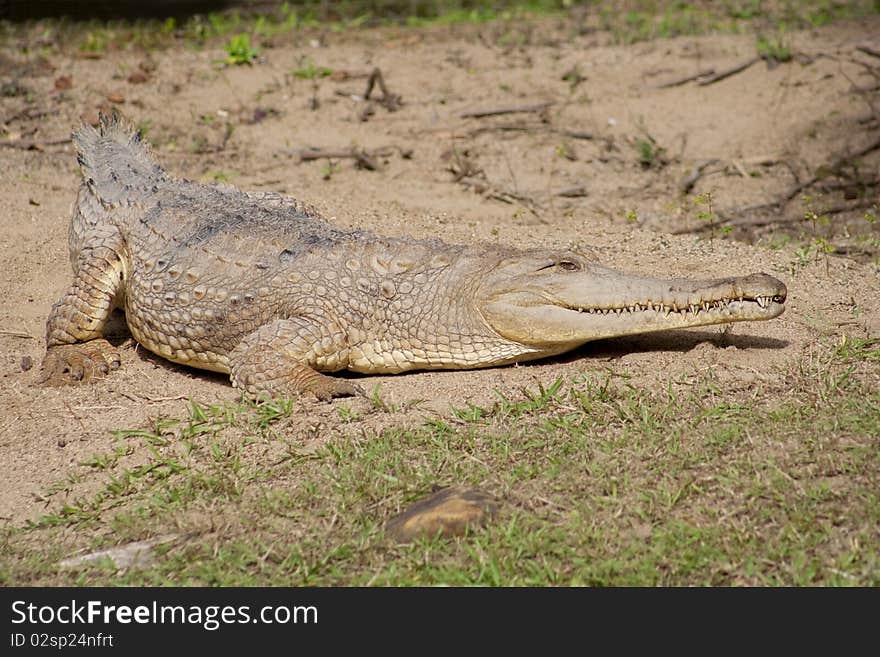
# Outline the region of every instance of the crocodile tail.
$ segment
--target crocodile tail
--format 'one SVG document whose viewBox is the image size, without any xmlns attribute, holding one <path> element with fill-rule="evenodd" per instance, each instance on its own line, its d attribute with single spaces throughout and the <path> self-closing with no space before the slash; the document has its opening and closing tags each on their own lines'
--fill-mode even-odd
<svg viewBox="0 0 880 657">
<path fill-rule="evenodd" d="M 84 181 L 89 190 L 106 206 L 114 206 L 120 203 L 142 200 L 157 191 L 157 186 L 166 180 L 166 173 L 155 161 L 148 145 L 143 141 L 141 133 L 131 123 L 114 112 L 110 116 L 102 114 L 97 128 L 84 124 L 72 134 Z"/>
</svg>

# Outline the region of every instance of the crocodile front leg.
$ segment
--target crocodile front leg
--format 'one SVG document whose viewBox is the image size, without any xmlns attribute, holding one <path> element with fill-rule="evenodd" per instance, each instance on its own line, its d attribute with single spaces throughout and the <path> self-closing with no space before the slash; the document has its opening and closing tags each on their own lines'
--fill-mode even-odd
<svg viewBox="0 0 880 657">
<path fill-rule="evenodd" d="M 118 351 L 101 336 L 114 306 L 114 302 L 123 284 L 125 270 L 121 254 L 121 240 L 103 240 L 100 245 L 83 248 L 78 259 L 73 283 L 53 307 L 48 320 L 46 332 L 47 352 L 43 361 L 38 382 L 47 385 L 62 385 L 93 380 L 120 366 Z"/>
<path fill-rule="evenodd" d="M 345 339 L 341 330 L 330 328 L 328 322 L 304 318 L 280 319 L 263 326 L 245 337 L 242 341 L 230 354 L 230 377 L 233 385 L 253 396 L 286 397 L 309 393 L 321 400 L 328 400 L 335 397 L 363 394 L 359 387 L 345 381 L 319 373 L 314 367 L 320 359 L 332 358 L 335 351 L 345 348 Z"/>
</svg>

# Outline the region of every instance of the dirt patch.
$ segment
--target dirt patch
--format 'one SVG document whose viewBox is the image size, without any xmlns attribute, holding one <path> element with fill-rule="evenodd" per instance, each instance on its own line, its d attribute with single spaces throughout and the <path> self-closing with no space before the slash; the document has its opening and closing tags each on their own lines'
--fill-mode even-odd
<svg viewBox="0 0 880 657">
<path fill-rule="evenodd" d="M 466 405 L 598 368 L 630 373 L 634 385 L 649 386 L 714 370 L 727 385 L 745 388 L 773 378 L 784 365 L 810 354 L 819 340 L 880 335 L 880 276 L 871 251 L 856 248 L 879 235 L 857 207 L 830 225 L 797 227 L 806 240 L 771 250 L 731 241 L 709 231 L 673 236 L 666 233 L 701 226 L 693 198 L 708 192 L 717 211 L 775 201 L 819 170 L 877 139 L 876 92 L 853 91 L 872 82 L 866 73 L 876 62 L 857 45 L 880 49 L 880 21 L 875 19 L 791 34 L 798 59 L 770 68 L 762 60 L 715 84 L 664 85 L 707 70 L 722 71 L 755 56 L 753 36 L 682 38 L 623 47 L 608 46 L 596 35 L 573 38 L 552 20 L 537 26 L 528 45 L 511 47 L 452 32 L 351 32 L 319 39 L 307 37 L 268 49 L 254 66 L 217 67 L 223 50 L 122 51 L 98 58 L 24 56 L 14 47 L 1 54 L 5 94 L 0 99 L 0 120 L 7 130 L 0 149 L 0 258 L 4 264 L 0 284 L 0 450 L 0 516 L 16 524 L 43 512 L 45 487 L 76 474 L 82 461 L 112 444 L 111 430 L 141 426 L 158 416 L 184 414 L 188 398 L 207 402 L 238 397 L 225 378 L 176 366 L 123 341 L 122 369 L 97 384 L 56 390 L 34 386 L 48 310 L 69 282 L 67 223 L 80 178 L 68 135 L 83 117 L 91 121 L 100 107 L 115 106 L 143 127 L 163 165 L 175 175 L 287 193 L 318 206 L 333 223 L 392 235 L 439 236 L 449 241 L 594 248 L 600 261 L 622 269 L 672 277 L 713 277 L 763 271 L 783 279 L 789 288 L 788 310 L 773 322 L 738 325 L 727 331 L 699 330 L 593 343 L 565 357 L 528 365 L 467 372 L 437 372 L 363 378 L 388 403 L 413 409 L 393 418 L 399 423 Z M 367 407 L 367 399 L 302 406 L 303 439 L 339 428 L 334 406 Z M 865 262 L 804 250 L 815 237 L 854 248 Z M 399 106 L 377 90 L 364 99 L 368 74 L 378 66 Z M 752 221 L 745 235 L 766 244 L 772 237 L 765 225 Z M 859 169 L 877 174 L 877 151 L 862 155 Z M 682 181 L 711 159 L 712 163 L 683 196 Z M 388 417 L 377 414 L 366 424 L 379 429 Z M 796 197 L 783 213 L 804 213 Z M 334 152 L 336 157 L 311 159 L 303 153 Z"/>
</svg>

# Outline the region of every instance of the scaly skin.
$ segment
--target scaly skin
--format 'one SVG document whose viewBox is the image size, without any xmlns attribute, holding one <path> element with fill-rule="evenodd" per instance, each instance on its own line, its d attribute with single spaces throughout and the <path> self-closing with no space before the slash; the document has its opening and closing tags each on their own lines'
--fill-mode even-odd
<svg viewBox="0 0 880 657">
<path fill-rule="evenodd" d="M 206 186 L 170 177 L 157 164 L 131 127 L 115 118 L 104 119 L 99 130 L 84 126 L 74 135 L 84 179 L 74 210 L 69 239 L 75 281 L 50 312 L 42 380 L 51 385 L 91 379 L 119 366 L 118 353 L 100 336 L 113 308 L 123 308 L 133 337 L 146 348 L 174 362 L 229 374 L 233 384 L 252 395 L 283 396 L 307 391 L 322 399 L 355 393 L 353 385 L 321 373 L 346 369 L 366 373 L 394 373 L 414 369 L 446 369 L 486 367 L 558 354 L 594 339 L 642 332 L 775 317 L 783 312 L 786 290 L 782 282 L 763 274 L 708 281 L 665 281 L 632 276 L 601 267 L 580 253 L 545 250 L 520 251 L 487 245 L 464 247 L 431 240 L 381 237 L 367 231 L 341 231 L 325 223 L 314 210 L 293 199 L 273 194 L 245 193 L 230 187 Z"/>
</svg>

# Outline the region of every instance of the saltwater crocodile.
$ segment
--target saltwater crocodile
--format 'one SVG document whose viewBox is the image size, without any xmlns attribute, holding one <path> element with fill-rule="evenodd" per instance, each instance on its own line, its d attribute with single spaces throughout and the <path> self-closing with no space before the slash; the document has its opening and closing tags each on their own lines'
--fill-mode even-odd
<svg viewBox="0 0 880 657">
<path fill-rule="evenodd" d="M 783 312 L 787 289 L 779 280 L 764 274 L 708 280 L 662 280 L 626 274 L 601 266 L 582 253 L 547 249 L 518 250 L 494 245 L 454 246 L 435 239 L 389 238 L 366 231 L 334 229 L 313 209 L 292 198 L 272 193 L 246 193 L 229 186 L 210 186 L 172 177 L 159 166 L 136 130 L 119 117 L 104 117 L 98 129 L 85 125 L 73 134 L 84 179 L 73 209 L 68 241 L 75 280 L 50 312 L 41 381 L 57 384 L 98 378 L 120 365 L 118 352 L 102 335 L 113 309 L 122 308 L 135 341 L 170 361 L 229 374 L 233 385 L 252 395 L 282 396 L 309 392 L 322 399 L 357 392 L 353 383 L 321 373 L 346 369 L 364 373 L 396 373 L 414 369 L 449 369 L 494 366 L 555 355 L 592 340 L 659 330 L 774 318 Z"/>
</svg>

